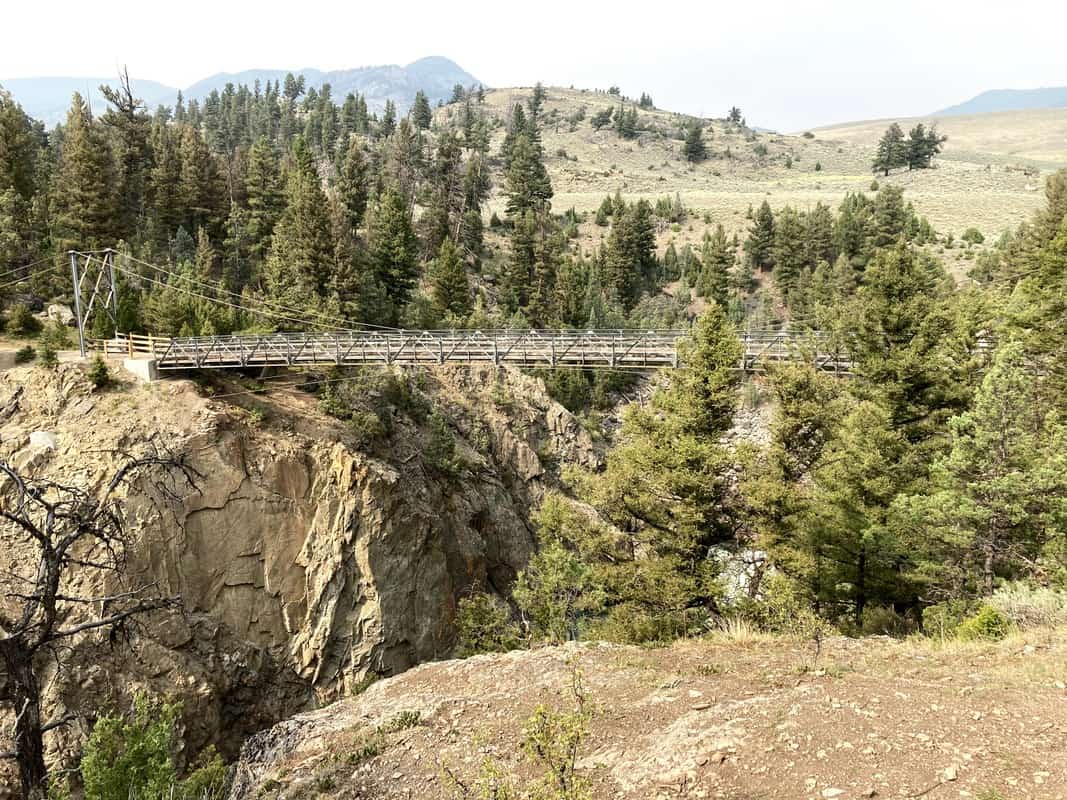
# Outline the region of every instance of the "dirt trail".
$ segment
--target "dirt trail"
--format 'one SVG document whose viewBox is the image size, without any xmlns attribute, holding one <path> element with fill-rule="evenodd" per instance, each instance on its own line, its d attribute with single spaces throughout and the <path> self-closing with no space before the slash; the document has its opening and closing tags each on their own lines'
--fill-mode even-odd
<svg viewBox="0 0 1067 800">
<path fill-rule="evenodd" d="M 1067 632 L 1033 634 L 996 645 L 935 645 L 878 639 L 826 641 L 816 663 L 811 644 L 776 641 L 688 642 L 657 650 L 601 645 L 577 645 L 425 665 L 371 687 L 361 696 L 288 721 L 260 734 L 246 746 L 236 798 L 448 798 L 457 796 L 444 779 L 445 767 L 465 781 L 474 776 L 487 755 L 529 784 L 539 773 L 521 753 L 522 725 L 537 704 L 568 709 L 571 662 L 580 664 L 593 713 L 580 764 L 597 798 L 832 798 L 895 797 L 1015 799 L 1067 797 Z M 371 731 L 406 712 L 418 712 L 418 725 L 386 734 L 372 755 L 360 751 Z"/>
</svg>

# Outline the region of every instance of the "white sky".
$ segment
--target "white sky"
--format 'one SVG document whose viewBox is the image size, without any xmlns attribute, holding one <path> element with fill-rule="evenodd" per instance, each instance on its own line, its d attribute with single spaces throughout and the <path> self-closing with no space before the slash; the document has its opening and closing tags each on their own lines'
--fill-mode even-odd
<svg viewBox="0 0 1067 800">
<path fill-rule="evenodd" d="M 661 108 L 718 116 L 737 103 L 752 124 L 792 131 L 836 121 L 926 113 L 963 100 L 986 89 L 1067 85 L 1067 60 L 1061 43 L 1067 26 L 1067 3 L 1050 0 L 806 0 L 659 1 L 604 0 L 476 0 L 324 2 L 205 0 L 171 2 L 121 0 L 26 2 L 5 1 L 0 16 L 4 45 L 0 52 L 0 79 L 46 75 L 109 76 L 125 63 L 133 76 L 183 87 L 216 72 L 251 68 L 336 69 L 386 63 L 406 63 L 426 55 L 446 55 L 490 86 L 549 84 L 605 88 L 615 82 L 630 96 L 647 90 Z"/>
</svg>

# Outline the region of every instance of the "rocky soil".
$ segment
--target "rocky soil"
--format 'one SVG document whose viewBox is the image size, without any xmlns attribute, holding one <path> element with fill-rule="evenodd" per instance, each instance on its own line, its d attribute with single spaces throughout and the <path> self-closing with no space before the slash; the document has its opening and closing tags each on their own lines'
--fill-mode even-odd
<svg viewBox="0 0 1067 800">
<path fill-rule="evenodd" d="M 927 641 L 833 639 L 823 643 L 817 658 L 812 643 L 746 637 L 686 642 L 661 650 L 588 644 L 427 664 L 373 685 L 360 696 L 291 719 L 253 737 L 244 748 L 231 800 L 325 798 L 369 800 L 466 797 L 455 781 L 470 786 L 487 758 L 528 789 L 543 772 L 522 753 L 522 726 L 538 703 L 565 711 L 574 706 L 569 690 L 573 668 L 581 669 L 591 716 L 578 770 L 591 781 L 594 798 L 778 798 L 824 800 L 859 798 L 1063 798 L 1067 793 L 1067 631 L 1034 633 L 999 644 L 940 645 Z"/>
</svg>

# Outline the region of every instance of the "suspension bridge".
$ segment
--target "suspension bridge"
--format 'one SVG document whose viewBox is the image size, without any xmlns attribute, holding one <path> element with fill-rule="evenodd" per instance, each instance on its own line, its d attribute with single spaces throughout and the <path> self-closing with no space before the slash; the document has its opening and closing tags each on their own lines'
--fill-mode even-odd
<svg viewBox="0 0 1067 800">
<path fill-rule="evenodd" d="M 110 355 L 154 360 L 157 370 L 228 369 L 259 367 L 361 366 L 379 365 L 418 366 L 453 364 L 485 364 L 526 368 L 572 368 L 644 371 L 678 366 L 679 346 L 690 332 L 683 330 L 500 330 L 445 330 L 383 331 L 351 330 L 175 338 L 119 334 L 112 339 L 89 341 L 90 348 Z M 742 355 L 737 368 L 747 372 L 759 371 L 776 362 L 806 360 L 823 370 L 845 374 L 851 372 L 851 358 L 830 346 L 825 336 L 777 331 L 741 332 Z"/>
<path fill-rule="evenodd" d="M 358 323 L 324 313 L 292 308 L 273 301 L 255 301 L 221 286 L 108 249 L 68 254 L 81 356 L 93 351 L 145 363 L 148 376 L 162 371 L 331 366 L 419 366 L 453 364 L 483 364 L 529 368 L 568 368 L 646 371 L 679 366 L 679 346 L 690 335 L 688 330 L 601 329 L 579 330 L 555 329 L 407 330 Z M 114 331 L 119 327 L 117 274 L 136 284 L 161 287 L 203 301 L 234 309 L 298 332 L 218 336 L 172 337 L 120 333 L 106 340 L 88 338 L 95 315 L 105 315 Z M 849 353 L 823 333 L 769 330 L 741 331 L 742 354 L 736 367 L 743 372 L 758 372 L 779 361 L 805 361 L 824 371 L 849 375 L 853 366 Z M 60 267 L 54 260 L 44 273 Z"/>
</svg>

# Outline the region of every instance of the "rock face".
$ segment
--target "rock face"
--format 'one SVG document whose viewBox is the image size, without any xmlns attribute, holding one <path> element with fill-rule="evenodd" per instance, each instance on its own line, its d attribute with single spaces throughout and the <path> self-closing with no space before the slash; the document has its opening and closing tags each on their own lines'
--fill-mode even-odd
<svg viewBox="0 0 1067 800">
<path fill-rule="evenodd" d="M 71 673 L 53 693 L 56 706 L 120 704 L 130 687 L 141 685 L 184 697 L 191 746 L 214 742 L 231 755 L 246 735 L 299 709 L 337 699 L 368 673 L 393 674 L 452 652 L 455 603 L 475 586 L 503 592 L 532 553 L 534 538 L 528 523 L 528 509 L 552 478 L 547 462 L 572 461 L 594 466 L 598 461 L 588 437 L 569 413 L 548 399 L 540 382 L 521 375 L 482 370 L 446 370 L 433 376 L 429 393 L 457 436 L 457 447 L 469 466 L 459 475 L 441 475 L 423 462 L 415 432 L 401 431 L 387 457 L 373 457 L 346 444 L 345 428 L 320 414 L 312 397 L 255 398 L 259 414 L 199 397 L 191 382 L 176 381 L 91 394 L 79 365 L 62 365 L 56 372 L 21 367 L 0 376 L 0 457 L 22 468 L 90 485 L 103 481 L 121 460 L 116 451 L 131 452 L 152 436 L 187 454 L 200 477 L 162 522 L 147 523 L 146 501 L 131 498 L 126 511 L 139 540 L 132 571 L 183 597 L 184 615 L 154 626 L 133 657 L 106 653 L 107 643 L 89 642 L 81 647 Z"/>
</svg>

